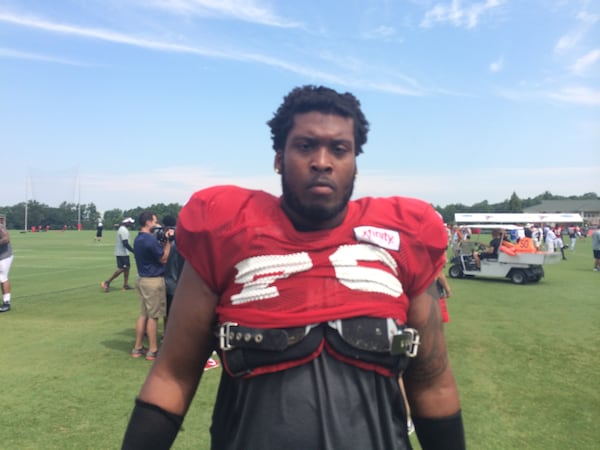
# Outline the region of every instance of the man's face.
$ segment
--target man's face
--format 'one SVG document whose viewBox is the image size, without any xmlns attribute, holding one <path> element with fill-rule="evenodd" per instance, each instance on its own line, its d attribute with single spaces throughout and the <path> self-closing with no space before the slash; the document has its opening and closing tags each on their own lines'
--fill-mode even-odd
<svg viewBox="0 0 600 450">
<path fill-rule="evenodd" d="M 298 228 L 317 229 L 330 228 L 338 225 L 343 220 L 348 202 L 352 194 L 356 172 L 356 163 L 353 119 L 331 114 L 324 114 L 317 111 L 295 115 L 294 124 L 287 137 L 284 150 L 276 152 L 275 167 L 280 171 L 282 178 L 283 201 L 282 206 L 290 218 Z"/>
</svg>

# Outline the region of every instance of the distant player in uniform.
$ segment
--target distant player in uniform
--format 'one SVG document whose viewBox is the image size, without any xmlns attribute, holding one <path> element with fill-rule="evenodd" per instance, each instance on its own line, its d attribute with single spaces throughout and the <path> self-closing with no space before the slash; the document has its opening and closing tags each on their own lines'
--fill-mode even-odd
<svg viewBox="0 0 600 450">
<path fill-rule="evenodd" d="M 444 265 L 448 238 L 441 218 L 429 204 L 415 199 L 397 197 L 350 200 L 357 171 L 356 159 L 367 139 L 368 124 L 353 94 L 340 94 L 326 87 L 305 86 L 291 90 L 271 121 L 275 171 L 281 175 L 283 197 L 232 186 L 214 187 L 195 193 L 180 212 L 177 229 L 177 248 L 186 260 L 174 299 L 163 346 L 137 398 L 123 442 L 124 449 L 168 448 L 175 438 L 202 376 L 204 364 L 216 345 L 224 367 L 213 414 L 211 431 L 212 449 L 409 449 L 407 414 L 397 377 L 402 376 L 420 444 L 427 449 L 465 449 L 459 397 L 447 353 L 435 279 Z"/>
</svg>

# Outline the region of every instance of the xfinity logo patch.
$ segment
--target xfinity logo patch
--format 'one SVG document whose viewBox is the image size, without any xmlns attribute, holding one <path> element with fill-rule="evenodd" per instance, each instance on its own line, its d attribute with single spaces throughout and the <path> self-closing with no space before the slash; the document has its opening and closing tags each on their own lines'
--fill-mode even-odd
<svg viewBox="0 0 600 450">
<path fill-rule="evenodd" d="M 355 238 L 360 242 L 367 242 L 389 250 L 399 250 L 400 244 L 400 237 L 397 231 L 390 230 L 369 226 L 362 226 L 354 228 Z"/>
</svg>

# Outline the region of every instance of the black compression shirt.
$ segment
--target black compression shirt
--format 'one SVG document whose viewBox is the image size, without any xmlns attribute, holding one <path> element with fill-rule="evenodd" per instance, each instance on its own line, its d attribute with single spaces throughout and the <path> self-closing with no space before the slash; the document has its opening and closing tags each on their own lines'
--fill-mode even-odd
<svg viewBox="0 0 600 450">
<path fill-rule="evenodd" d="M 406 412 L 397 379 L 379 375 L 339 361 L 324 351 L 317 359 L 301 366 L 283 371 L 247 379 L 233 379 L 223 371 L 211 426 L 212 450 L 262 450 L 275 449 L 298 450 L 314 449 L 331 450 L 356 449 L 407 450 L 411 448 L 406 434 Z"/>
</svg>

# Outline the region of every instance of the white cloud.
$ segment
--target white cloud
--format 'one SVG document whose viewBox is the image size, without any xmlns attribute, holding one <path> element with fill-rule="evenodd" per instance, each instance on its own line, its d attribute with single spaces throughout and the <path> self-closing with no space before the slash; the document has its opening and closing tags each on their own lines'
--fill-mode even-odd
<svg viewBox="0 0 600 450">
<path fill-rule="evenodd" d="M 8 13 L 0 13 L 0 22 L 5 22 L 26 27 L 62 34 L 71 35 L 139 47 L 162 51 L 167 51 L 183 53 L 193 53 L 206 56 L 223 57 L 228 56 L 223 53 L 211 50 L 171 43 L 162 42 L 155 40 L 142 38 L 108 30 L 97 28 L 88 28 L 52 22 L 30 16 L 21 16 Z"/>
<path fill-rule="evenodd" d="M 577 59 L 575 63 L 569 69 L 574 73 L 580 75 L 587 71 L 589 67 L 596 63 L 600 58 L 600 47 L 599 49 L 595 49 L 589 52 L 585 55 Z"/>
<path fill-rule="evenodd" d="M 461 0 L 452 0 L 451 3 L 446 5 L 439 3 L 433 6 L 433 8 L 426 12 L 424 17 L 421 23 L 421 27 L 427 28 L 431 27 L 437 23 L 449 23 L 457 27 L 476 28 L 482 15 L 487 12 L 502 5 L 505 0 L 486 0 L 483 2 L 476 2 L 466 6 L 461 5 Z"/>
<path fill-rule="evenodd" d="M 424 91 L 406 83 L 399 84 L 392 82 L 381 82 L 372 79 L 350 78 L 331 73 L 302 64 L 297 64 L 262 54 L 242 51 L 223 51 L 216 49 L 168 42 L 136 36 L 99 28 L 89 28 L 52 22 L 35 17 L 14 15 L 0 12 L 0 22 L 5 22 L 55 33 L 71 35 L 153 50 L 165 52 L 180 53 L 252 63 L 262 64 L 291 72 L 305 77 L 309 79 L 317 79 L 323 82 L 338 84 L 342 86 L 364 88 L 401 95 L 422 95 Z"/>
<path fill-rule="evenodd" d="M 562 36 L 558 41 L 555 46 L 554 51 L 557 52 L 562 52 L 573 48 L 582 37 L 584 33 L 580 32 L 573 32 Z"/>
<path fill-rule="evenodd" d="M 592 106 L 600 106 L 600 90 L 586 87 L 581 87 L 568 87 L 564 88 L 559 91 L 546 94 L 549 98 L 563 102 L 577 104 Z"/>
<path fill-rule="evenodd" d="M 577 19 L 586 24 L 590 25 L 590 26 L 595 24 L 596 22 L 600 21 L 600 15 L 592 14 L 586 11 L 582 11 L 577 14 Z"/>
<path fill-rule="evenodd" d="M 9 58 L 30 60 L 44 62 L 77 66 L 86 66 L 91 67 L 92 65 L 61 58 L 54 57 L 16 50 L 5 48 L 0 48 L 0 58 Z"/>
<path fill-rule="evenodd" d="M 371 40 L 388 40 L 392 38 L 396 34 L 396 30 L 392 27 L 382 25 L 374 29 L 361 33 L 361 35 L 364 39 Z"/>
<path fill-rule="evenodd" d="M 581 11 L 577 13 L 576 18 L 579 22 L 576 28 L 573 30 L 560 37 L 553 50 L 557 53 L 568 51 L 573 48 L 582 40 L 593 25 L 600 20 L 600 16 L 588 13 L 587 11 Z"/>
<path fill-rule="evenodd" d="M 496 73 L 501 71 L 502 70 L 504 66 L 504 61 L 502 56 L 498 59 L 490 64 L 489 69 L 492 73 Z"/>
<path fill-rule="evenodd" d="M 279 16 L 264 6 L 258 4 L 252 0 L 144 0 L 140 3 L 145 6 L 151 6 L 176 14 L 205 16 L 207 15 L 228 18 L 263 25 L 285 28 L 295 28 L 303 26 L 298 22 L 288 20 Z"/>
<path fill-rule="evenodd" d="M 545 101 L 549 100 L 578 105 L 587 106 L 600 106 L 600 90 L 584 86 L 573 86 L 560 88 L 552 91 L 540 89 L 537 86 L 531 89 L 526 89 L 526 86 L 522 89 L 499 89 L 497 92 L 500 96 L 516 102 Z"/>
</svg>

